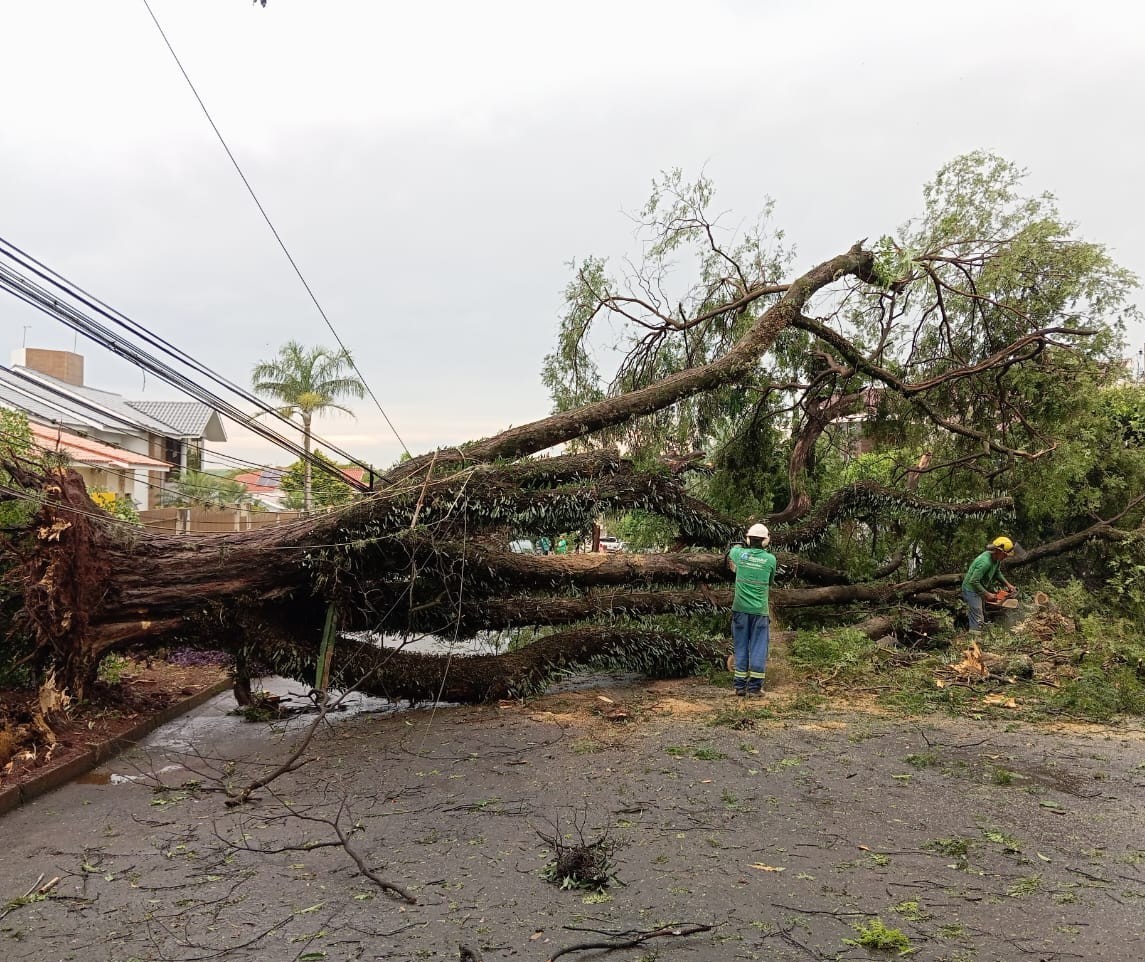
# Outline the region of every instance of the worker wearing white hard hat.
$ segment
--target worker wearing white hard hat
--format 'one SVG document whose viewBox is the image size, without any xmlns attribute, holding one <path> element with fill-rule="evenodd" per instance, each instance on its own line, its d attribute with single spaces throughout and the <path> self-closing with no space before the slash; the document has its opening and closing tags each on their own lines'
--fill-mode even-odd
<svg viewBox="0 0 1145 962">
<path fill-rule="evenodd" d="M 769 589 L 774 580 L 777 564 L 775 556 L 766 550 L 770 542 L 770 533 L 764 524 L 755 523 L 746 532 L 747 546 L 734 545 L 727 554 L 727 564 L 735 574 L 735 591 L 732 609 L 732 630 L 734 646 L 734 691 L 737 696 L 757 696 L 762 695 L 769 644 L 770 621 L 769 614 Z"/>
</svg>

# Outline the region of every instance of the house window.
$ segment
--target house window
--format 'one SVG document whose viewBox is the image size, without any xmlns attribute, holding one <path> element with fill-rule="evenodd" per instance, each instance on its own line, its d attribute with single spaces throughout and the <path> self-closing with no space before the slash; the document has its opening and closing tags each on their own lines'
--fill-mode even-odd
<svg viewBox="0 0 1145 962">
<path fill-rule="evenodd" d="M 182 444 L 179 440 L 170 438 L 164 438 L 164 448 L 163 459 L 173 466 L 172 475 L 178 475 L 181 465 Z"/>
</svg>

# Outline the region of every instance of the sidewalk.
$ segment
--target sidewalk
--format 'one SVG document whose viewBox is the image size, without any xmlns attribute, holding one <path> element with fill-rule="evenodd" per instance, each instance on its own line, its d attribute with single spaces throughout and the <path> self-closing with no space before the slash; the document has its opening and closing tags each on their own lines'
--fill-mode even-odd
<svg viewBox="0 0 1145 962">
<path fill-rule="evenodd" d="M 177 696 L 174 700 L 152 711 L 140 711 L 135 718 L 117 719 L 128 724 L 115 724 L 116 719 L 99 712 L 90 721 L 78 716 L 79 731 L 62 736 L 59 752 L 51 761 L 32 769 L 16 770 L 0 779 L 0 816 L 79 777 L 142 739 L 158 727 L 202 705 L 231 687 L 230 678 L 222 677 L 208 682 L 205 686 L 183 686 L 197 689 Z M 74 746 L 67 744 L 69 738 L 84 744 Z"/>
</svg>

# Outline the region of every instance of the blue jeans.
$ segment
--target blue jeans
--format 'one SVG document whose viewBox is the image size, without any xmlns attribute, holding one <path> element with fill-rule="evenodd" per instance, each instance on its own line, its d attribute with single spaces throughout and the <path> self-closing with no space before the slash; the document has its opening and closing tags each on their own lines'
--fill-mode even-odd
<svg viewBox="0 0 1145 962">
<path fill-rule="evenodd" d="M 962 596 L 966 603 L 968 611 L 969 627 L 970 631 L 977 631 L 982 628 L 984 621 L 984 601 L 982 595 L 967 588 L 962 588 Z"/>
<path fill-rule="evenodd" d="M 732 611 L 732 628 L 735 661 L 734 684 L 737 691 L 758 692 L 762 690 L 768 653 L 770 618 L 766 615 L 757 615 Z"/>
</svg>

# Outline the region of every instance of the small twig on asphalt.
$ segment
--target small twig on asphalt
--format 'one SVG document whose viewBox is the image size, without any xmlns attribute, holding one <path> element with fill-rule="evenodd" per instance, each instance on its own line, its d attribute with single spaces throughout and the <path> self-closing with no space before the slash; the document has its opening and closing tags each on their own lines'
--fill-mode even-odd
<svg viewBox="0 0 1145 962">
<path fill-rule="evenodd" d="M 599 949 L 608 952 L 637 947 L 652 939 L 662 937 L 683 937 L 713 930 L 714 925 L 699 923 L 684 923 L 679 925 L 672 925 L 634 935 L 630 938 L 605 941 L 580 943 L 560 949 L 549 957 L 547 962 L 553 962 L 561 956 L 572 953 Z"/>
<path fill-rule="evenodd" d="M 13 911 L 33 900 L 39 900 L 45 897 L 61 880 L 57 875 L 44 884 L 44 874 L 41 873 L 34 884 L 21 896 L 10 901 L 0 913 L 0 919 L 4 918 Z"/>
<path fill-rule="evenodd" d="M 331 705 L 322 705 L 317 716 L 287 760 L 267 776 L 254 780 L 239 792 L 228 798 L 225 803 L 229 807 L 236 807 L 249 801 L 254 792 L 265 787 L 281 776 L 294 771 L 315 760 L 312 758 L 299 761 L 300 757 L 309 745 L 319 726 L 325 719 L 330 709 L 340 703 L 344 695 Z"/>
<path fill-rule="evenodd" d="M 406 890 L 398 885 L 380 878 L 368 865 L 365 860 L 353 845 L 343 829 L 339 821 L 335 819 L 329 821 L 336 833 L 345 851 L 355 863 L 363 875 L 385 892 L 395 894 L 410 904 L 418 904 L 416 898 Z"/>
<path fill-rule="evenodd" d="M 254 791 L 267 786 L 282 775 L 293 772 L 317 759 L 314 758 L 299 760 L 314 737 L 319 727 L 333 710 L 337 709 L 348 696 L 356 691 L 365 679 L 365 676 L 352 686 L 343 690 L 337 699 L 332 702 L 323 701 L 319 708 L 318 714 L 306 731 L 293 752 L 282 764 L 267 776 L 253 781 L 236 794 L 228 792 L 231 796 L 224 803 L 229 807 L 236 807 L 249 801 Z"/>
</svg>

